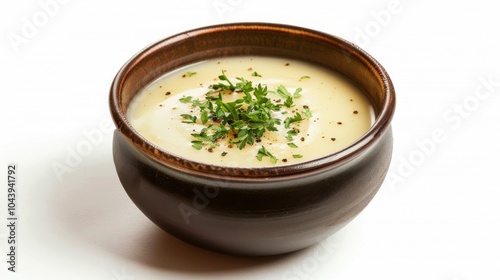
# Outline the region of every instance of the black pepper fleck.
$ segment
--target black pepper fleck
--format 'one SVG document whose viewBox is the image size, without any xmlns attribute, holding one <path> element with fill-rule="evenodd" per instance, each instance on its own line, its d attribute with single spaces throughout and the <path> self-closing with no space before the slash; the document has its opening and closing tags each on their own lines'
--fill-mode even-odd
<svg viewBox="0 0 500 280">
<path fill-rule="evenodd" d="M 337 122 L 338 125 L 342 125 L 342 122 Z"/>
<path fill-rule="evenodd" d="M 171 93 L 172 92 L 168 91 L 164 94 L 166 95 L 170 95 Z"/>
<path fill-rule="evenodd" d="M 209 149 L 208 147 L 208 152 L 213 152 L 213 148 L 211 146 Z"/>
<path fill-rule="evenodd" d="M 353 111 L 354 114 L 358 114 L 358 111 L 356 110 Z"/>
<path fill-rule="evenodd" d="M 226 153 L 225 151 L 221 153 L 221 156 L 226 156 L 227 155 L 227 151 Z"/>
<path fill-rule="evenodd" d="M 281 162 L 287 162 L 287 159 L 285 158 L 281 160 L 283 161 Z"/>
<path fill-rule="evenodd" d="M 335 141 L 337 139 L 335 138 L 331 138 L 332 141 Z"/>
</svg>

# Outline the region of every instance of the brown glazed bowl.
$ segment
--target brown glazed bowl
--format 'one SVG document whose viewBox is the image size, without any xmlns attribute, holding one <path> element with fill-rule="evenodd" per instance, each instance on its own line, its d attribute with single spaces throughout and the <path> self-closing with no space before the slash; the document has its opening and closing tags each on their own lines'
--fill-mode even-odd
<svg viewBox="0 0 500 280">
<path fill-rule="evenodd" d="M 374 58 L 353 44 L 335 36 L 300 27 L 263 23 L 235 23 L 205 27 L 181 33 L 152 44 L 131 58 L 117 73 L 110 90 L 110 110 L 117 129 L 114 134 L 113 154 L 117 172 L 124 189 L 135 204 L 150 220 L 173 236 L 201 247 L 237 255 L 274 255 L 302 249 L 318 242 L 339 230 L 359 214 L 372 199 L 383 182 L 391 160 L 393 138 L 390 125 L 395 108 L 395 92 L 388 74 Z M 160 149 L 138 134 L 126 119 L 126 113 L 131 100 L 146 85 L 166 73 L 183 66 L 212 58 L 241 55 L 270 56 L 289 58 L 313 63 L 341 73 L 358 85 L 372 102 L 376 118 L 371 128 L 359 139 L 343 150 L 308 162 L 287 166 L 250 168 L 213 166 L 185 159 Z"/>
</svg>

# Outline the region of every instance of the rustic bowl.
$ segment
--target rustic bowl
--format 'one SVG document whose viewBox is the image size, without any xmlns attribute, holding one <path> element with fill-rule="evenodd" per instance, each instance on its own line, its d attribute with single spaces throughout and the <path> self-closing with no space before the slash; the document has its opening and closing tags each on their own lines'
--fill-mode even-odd
<svg viewBox="0 0 500 280">
<path fill-rule="evenodd" d="M 285 253 L 305 248 L 333 234 L 359 214 L 376 194 L 386 175 L 391 158 L 393 140 L 390 124 L 395 108 L 395 92 L 388 74 L 374 58 L 353 44 L 335 36 L 304 28 L 279 24 L 257 23 L 236 23 L 205 27 L 181 33 L 152 44 L 131 58 L 117 73 L 110 91 L 110 110 L 117 129 L 114 134 L 113 156 L 119 178 L 128 195 L 141 211 L 157 225 L 172 235 L 196 245 L 218 251 L 242 255 L 271 255 Z M 358 85 L 371 101 L 375 111 L 376 120 L 370 129 L 352 145 L 336 153 L 303 163 L 285 166 L 257 168 L 225 167 L 209 165 L 181 158 L 160 149 L 138 134 L 126 119 L 126 112 L 132 98 L 148 84 L 169 71 L 197 62 L 212 58 L 239 55 L 255 55 L 284 57 L 313 63 L 341 73 Z"/>
</svg>

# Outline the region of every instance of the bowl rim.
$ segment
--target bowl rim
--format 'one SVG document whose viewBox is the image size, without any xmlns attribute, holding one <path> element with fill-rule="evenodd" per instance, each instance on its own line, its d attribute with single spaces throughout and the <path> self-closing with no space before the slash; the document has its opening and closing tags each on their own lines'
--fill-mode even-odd
<svg viewBox="0 0 500 280">
<path fill-rule="evenodd" d="M 326 168 L 333 168 L 344 165 L 358 157 L 365 151 L 371 148 L 389 128 L 394 114 L 396 100 L 394 87 L 390 78 L 383 66 L 368 53 L 353 43 L 337 36 L 316 30 L 298 26 L 276 23 L 252 22 L 237 22 L 204 26 L 179 33 L 162 39 L 147 46 L 134 55 L 120 68 L 112 82 L 109 97 L 109 105 L 112 117 L 117 129 L 135 148 L 160 165 L 189 174 L 213 179 L 226 180 L 232 179 L 243 180 L 253 180 L 257 178 L 274 179 L 286 177 L 288 179 L 306 174 L 322 172 Z M 304 162 L 279 166 L 251 167 L 241 167 L 212 165 L 187 159 L 171 153 L 157 146 L 138 133 L 128 121 L 121 105 L 121 91 L 124 81 L 128 76 L 133 68 L 150 55 L 168 45 L 181 42 L 186 38 L 190 38 L 212 32 L 220 32 L 225 30 L 256 31 L 286 32 L 303 36 L 311 36 L 336 41 L 339 45 L 348 50 L 350 55 L 354 55 L 375 73 L 380 80 L 385 94 L 382 107 L 371 127 L 359 138 L 349 146 L 337 152 Z"/>
</svg>

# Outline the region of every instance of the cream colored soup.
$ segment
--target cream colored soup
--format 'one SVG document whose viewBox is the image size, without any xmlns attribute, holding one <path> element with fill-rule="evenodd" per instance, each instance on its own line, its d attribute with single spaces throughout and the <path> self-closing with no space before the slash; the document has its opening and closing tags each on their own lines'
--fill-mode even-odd
<svg viewBox="0 0 500 280">
<path fill-rule="evenodd" d="M 350 145 L 364 134 L 372 125 L 374 114 L 370 103 L 358 88 L 341 76 L 316 66 L 301 62 L 287 59 L 263 57 L 233 57 L 204 61 L 167 74 L 146 87 L 132 101 L 128 109 L 127 118 L 138 133 L 165 151 L 187 159 L 214 165 L 248 167 L 272 166 L 291 164 L 312 160 L 338 151 Z M 275 90 L 282 84 L 291 94 L 301 87 L 300 97 L 293 99 L 294 104 L 291 108 L 283 107 L 272 115 L 282 120 L 281 124 L 276 126 L 279 131 L 266 131 L 262 138 L 240 150 L 233 142 L 238 139 L 234 133 L 214 143 L 203 143 L 201 149 L 194 149 L 191 141 L 196 140 L 191 134 L 198 133 L 209 124 L 220 125 L 212 120 L 202 125 L 199 108 L 195 108 L 191 102 L 183 102 L 179 100 L 204 100 L 210 85 L 223 82 L 217 78 L 223 71 L 233 84 L 238 83 L 237 76 L 253 82 L 253 86 L 260 84 L 267 86 L 270 92 L 267 96 L 275 102 L 284 102 Z M 288 129 L 283 124 L 285 118 L 293 116 L 298 112 L 305 118 L 301 121 L 291 123 Z M 242 93 L 234 92 L 222 95 L 226 103 L 243 97 Z M 278 160 L 273 163 L 267 155 L 258 160 L 257 155 L 263 147 Z M 184 114 L 198 117 L 195 123 L 187 123 Z M 289 130 L 294 130 L 297 135 L 288 135 Z M 308 108 L 310 113 L 308 118 L 304 108 Z"/>
</svg>

